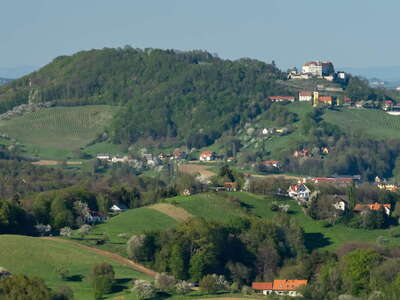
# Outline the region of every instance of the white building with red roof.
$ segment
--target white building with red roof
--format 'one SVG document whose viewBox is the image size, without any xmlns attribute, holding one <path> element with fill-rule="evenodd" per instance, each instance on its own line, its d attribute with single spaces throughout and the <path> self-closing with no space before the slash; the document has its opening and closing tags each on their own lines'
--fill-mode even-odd
<svg viewBox="0 0 400 300">
<path fill-rule="evenodd" d="M 304 201 L 308 201 L 310 196 L 311 191 L 310 190 L 306 185 L 302 184 L 299 184 L 295 185 L 291 185 L 288 190 L 288 196 L 294 199 Z"/>
<path fill-rule="evenodd" d="M 204 151 L 200 153 L 199 160 L 202 161 L 212 161 L 216 159 L 216 153 L 211 151 Z"/>
</svg>

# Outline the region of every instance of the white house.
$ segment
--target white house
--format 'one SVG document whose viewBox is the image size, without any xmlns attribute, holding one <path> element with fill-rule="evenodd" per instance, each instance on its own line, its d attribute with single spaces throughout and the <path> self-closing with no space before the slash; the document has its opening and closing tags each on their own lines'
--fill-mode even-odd
<svg viewBox="0 0 400 300">
<path fill-rule="evenodd" d="M 343 212 L 347 210 L 348 208 L 348 204 L 347 197 L 345 196 L 334 195 L 333 197 L 332 195 L 332 204 L 335 209 L 343 211 Z"/>
<path fill-rule="evenodd" d="M 92 224 L 100 223 L 104 222 L 108 218 L 106 214 L 100 213 L 101 212 L 90 211 L 85 217 L 85 223 Z"/>
<path fill-rule="evenodd" d="M 306 280 L 274 280 L 274 282 L 253 282 L 252 287 L 253 289 L 260 292 L 265 295 L 270 295 L 272 294 L 282 296 L 300 297 L 302 296 L 298 289 L 303 286 L 306 286 L 308 281 Z"/>
<path fill-rule="evenodd" d="M 111 158 L 112 157 L 108 154 L 99 154 L 95 157 L 100 160 L 104 160 L 109 161 Z"/>
<path fill-rule="evenodd" d="M 293 185 L 289 187 L 288 192 L 289 197 L 293 198 L 294 199 L 304 201 L 308 201 L 310 196 L 310 190 L 306 185 L 302 184 L 297 184 L 299 185 Z"/>
<path fill-rule="evenodd" d="M 313 93 L 309 91 L 303 91 L 299 92 L 299 101 L 302 102 L 311 102 L 313 98 Z"/>
<path fill-rule="evenodd" d="M 304 64 L 302 68 L 302 73 L 309 74 L 314 75 L 312 76 L 320 77 L 332 75 L 334 74 L 334 68 L 332 63 L 330 62 L 312 61 Z"/>
<path fill-rule="evenodd" d="M 112 211 L 117 213 L 127 210 L 128 208 L 127 206 L 121 203 L 117 203 L 119 204 L 113 204 L 110 209 Z"/>
</svg>

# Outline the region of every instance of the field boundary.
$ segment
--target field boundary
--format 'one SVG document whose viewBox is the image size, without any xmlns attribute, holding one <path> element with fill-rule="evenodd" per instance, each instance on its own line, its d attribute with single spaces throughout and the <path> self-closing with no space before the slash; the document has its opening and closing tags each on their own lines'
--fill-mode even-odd
<svg viewBox="0 0 400 300">
<path fill-rule="evenodd" d="M 31 163 L 34 165 L 45 166 L 51 166 L 60 165 L 64 163 L 63 161 L 45 160 L 42 160 Z M 68 165 L 82 165 L 82 162 L 80 161 L 66 161 L 68 162 L 64 162 Z"/>
<path fill-rule="evenodd" d="M 213 172 L 208 170 L 206 170 L 213 166 L 201 165 L 200 165 L 193 163 L 186 163 L 188 164 L 183 164 L 179 166 L 179 170 L 184 173 L 193 174 L 193 175 L 198 173 L 202 176 L 207 178 L 212 177 L 216 175 L 217 174 Z"/>
<path fill-rule="evenodd" d="M 194 216 L 183 208 L 175 206 L 175 205 L 164 203 L 161 203 L 150 206 L 149 208 L 156 210 L 174 219 L 179 222 L 183 222 L 188 220 L 189 219 L 194 217 Z"/>
<path fill-rule="evenodd" d="M 120 264 L 128 267 L 136 271 L 138 271 L 147 275 L 151 277 L 155 278 L 158 273 L 144 266 L 134 262 L 117 254 L 96 248 L 95 248 L 80 244 L 80 243 L 69 240 L 62 239 L 54 237 L 42 237 L 41 239 L 54 241 L 62 243 L 66 243 L 77 246 L 95 253 L 101 256 L 111 259 Z"/>
</svg>

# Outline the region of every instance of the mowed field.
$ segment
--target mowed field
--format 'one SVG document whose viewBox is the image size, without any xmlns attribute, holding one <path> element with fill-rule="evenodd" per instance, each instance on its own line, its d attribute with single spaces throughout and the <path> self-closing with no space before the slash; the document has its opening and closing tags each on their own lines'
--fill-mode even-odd
<svg viewBox="0 0 400 300">
<path fill-rule="evenodd" d="M 0 133 L 6 134 L 26 146 L 26 149 L 29 154 L 38 156 L 42 159 L 54 160 L 65 159 L 72 154 L 73 151 L 85 146 L 95 138 L 99 133 L 103 132 L 104 128 L 109 124 L 116 110 L 115 107 L 103 105 L 89 105 L 91 106 L 67 107 L 56 107 L 44 109 L 34 112 L 27 113 L 21 116 L 15 117 L 9 120 L 4 120 L 0 121 Z"/>
<path fill-rule="evenodd" d="M 348 131 L 348 130 L 361 132 L 378 139 L 400 139 L 400 116 L 396 116 L 390 115 L 385 112 L 380 110 L 364 109 L 348 109 L 344 108 L 339 111 L 330 110 L 324 115 L 324 119 L 328 122 L 337 125 L 343 130 Z"/>
<path fill-rule="evenodd" d="M 105 296 L 105 299 L 114 299 L 119 295 L 123 299 L 131 299 L 127 289 L 130 287 L 130 281 L 135 278 L 146 279 L 151 279 L 147 275 L 137 272 L 110 259 L 74 245 L 55 241 L 23 236 L 4 235 L 0 235 L 0 266 L 5 268 L 14 274 L 24 274 L 32 276 L 37 276 L 44 279 L 47 285 L 52 288 L 63 285 L 67 285 L 73 289 L 76 300 L 94 299 L 93 292 L 89 280 L 89 276 L 92 265 L 101 262 L 107 262 L 113 265 L 116 275 L 117 283 L 116 292 Z M 57 275 L 56 270 L 57 266 L 65 266 L 69 271 L 70 280 L 62 281 Z"/>
</svg>

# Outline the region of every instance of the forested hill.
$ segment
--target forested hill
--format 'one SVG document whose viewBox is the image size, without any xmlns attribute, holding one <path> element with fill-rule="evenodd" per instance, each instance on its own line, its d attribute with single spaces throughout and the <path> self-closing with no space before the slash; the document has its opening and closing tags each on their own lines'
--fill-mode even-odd
<svg viewBox="0 0 400 300">
<path fill-rule="evenodd" d="M 281 94 L 289 94 L 284 85 L 279 83 L 279 79 L 284 79 L 285 75 L 273 65 L 250 59 L 242 59 L 234 61 L 224 60 L 203 51 L 182 52 L 173 50 L 139 49 L 127 47 L 123 49 L 108 49 L 84 51 L 71 56 L 60 56 L 51 63 L 38 71 L 0 87 L 0 113 L 22 103 L 52 101 L 60 105 L 107 104 L 127 106 L 116 117 L 110 131 L 115 142 L 132 143 L 141 137 L 145 137 L 159 140 L 168 139 L 176 139 L 181 141 L 193 138 L 209 143 L 224 131 L 259 114 L 263 110 L 264 100 L 268 95 Z"/>
</svg>

